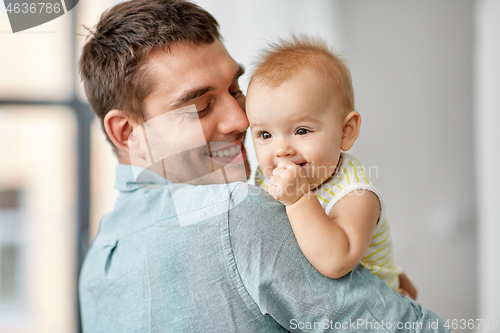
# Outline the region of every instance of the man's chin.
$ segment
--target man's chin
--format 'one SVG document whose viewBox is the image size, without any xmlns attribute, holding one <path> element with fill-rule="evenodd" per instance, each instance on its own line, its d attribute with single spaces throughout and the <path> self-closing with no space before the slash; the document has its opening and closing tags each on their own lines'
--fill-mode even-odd
<svg viewBox="0 0 500 333">
<path fill-rule="evenodd" d="M 235 156 L 212 156 L 209 152 L 209 148 L 207 146 L 196 148 L 170 156 L 150 166 L 145 166 L 146 168 L 159 174 L 166 178 L 173 183 L 180 183 L 194 185 L 200 185 L 219 184 L 235 182 L 246 182 L 249 176 L 250 172 L 249 164 L 247 158 L 246 151 L 243 146 Z"/>
<path fill-rule="evenodd" d="M 249 176 L 250 172 L 249 164 L 245 154 L 240 153 L 239 155 L 230 159 L 223 159 L 209 158 L 208 156 L 200 157 L 200 159 L 196 164 L 192 163 L 188 164 L 176 163 L 172 165 L 172 161 L 168 164 L 171 167 L 166 167 L 165 175 L 168 180 L 174 183 L 181 183 L 193 185 L 201 185 L 220 184 L 236 182 L 246 182 Z"/>
</svg>

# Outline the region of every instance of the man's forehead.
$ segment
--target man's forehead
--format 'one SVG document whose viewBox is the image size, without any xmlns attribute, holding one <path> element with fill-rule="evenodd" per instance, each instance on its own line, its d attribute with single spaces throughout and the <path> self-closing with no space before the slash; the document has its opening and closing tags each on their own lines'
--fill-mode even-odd
<svg viewBox="0 0 500 333">
<path fill-rule="evenodd" d="M 213 64 L 217 63 L 222 66 L 225 63 L 232 63 L 236 64 L 220 41 L 215 41 L 210 44 L 201 43 L 199 44 L 195 44 L 191 42 L 179 42 L 173 43 L 166 47 L 160 48 L 151 52 L 146 59 L 146 63 L 151 66 L 158 69 L 169 69 L 174 70 L 187 69 L 191 67 L 201 67 L 205 64 L 209 63 Z"/>
<path fill-rule="evenodd" d="M 192 95 L 203 95 L 198 92 L 202 90 L 206 92 L 218 90 L 221 86 L 227 89 L 226 85 L 231 83 L 241 75 L 242 69 L 229 55 L 220 41 L 209 44 L 175 43 L 168 48 L 157 50 L 149 55 L 146 64 L 146 75 L 150 77 L 152 88 L 145 100 L 146 110 L 150 106 L 158 110 L 159 106 L 164 112 L 175 106 L 180 106 L 178 102 Z"/>
<path fill-rule="evenodd" d="M 214 84 L 216 80 L 232 79 L 239 66 L 230 56 L 220 41 L 216 41 L 210 44 L 196 44 L 184 42 L 175 43 L 164 49 L 157 50 L 149 55 L 146 61 L 147 71 L 156 81 L 160 80 L 163 85 L 169 83 L 176 88 L 180 85 L 191 85 L 191 81 L 196 80 L 201 85 Z"/>
</svg>

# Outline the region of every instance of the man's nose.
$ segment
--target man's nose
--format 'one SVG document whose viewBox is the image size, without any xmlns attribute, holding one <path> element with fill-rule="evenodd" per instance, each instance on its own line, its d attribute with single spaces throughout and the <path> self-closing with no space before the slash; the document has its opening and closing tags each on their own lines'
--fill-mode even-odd
<svg viewBox="0 0 500 333">
<path fill-rule="evenodd" d="M 239 133 L 246 131 L 249 126 L 248 119 L 244 110 L 244 104 L 245 100 L 244 97 L 240 99 L 240 104 L 236 99 L 231 96 L 225 101 L 226 104 L 224 109 L 222 112 L 221 121 L 220 119 L 218 128 L 220 133 L 224 134 Z"/>
</svg>

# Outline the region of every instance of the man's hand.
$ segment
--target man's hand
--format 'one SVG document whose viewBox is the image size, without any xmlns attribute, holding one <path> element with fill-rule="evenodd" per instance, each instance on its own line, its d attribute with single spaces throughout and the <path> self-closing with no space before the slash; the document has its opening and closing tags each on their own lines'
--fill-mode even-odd
<svg viewBox="0 0 500 333">
<path fill-rule="evenodd" d="M 290 206 L 299 200 L 304 194 L 308 193 L 310 188 L 306 173 L 300 166 L 295 164 L 287 159 L 281 159 L 277 167 L 273 170 L 273 174 L 270 178 L 270 186 L 268 190 L 272 196 L 286 206 Z"/>
</svg>

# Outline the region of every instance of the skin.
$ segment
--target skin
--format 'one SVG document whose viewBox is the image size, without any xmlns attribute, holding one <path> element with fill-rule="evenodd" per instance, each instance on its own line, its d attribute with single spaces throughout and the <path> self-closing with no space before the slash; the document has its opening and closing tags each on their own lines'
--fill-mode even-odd
<svg viewBox="0 0 500 333">
<path fill-rule="evenodd" d="M 172 154 L 171 158 L 179 158 L 178 163 L 165 163 L 156 171 L 165 176 L 182 178 L 191 174 L 199 175 L 199 168 L 189 169 L 189 165 L 209 165 L 214 170 L 223 166 L 226 172 L 225 178 L 214 172 L 203 180 L 203 184 L 220 183 L 230 181 L 241 181 L 241 160 L 244 166 L 244 181 L 249 177 L 249 169 L 243 144 L 244 134 L 249 125 L 245 110 L 245 97 L 241 92 L 238 85 L 238 78 L 241 73 L 240 67 L 230 56 L 219 41 L 209 45 L 193 45 L 181 42 L 171 45 L 169 52 L 159 51 L 150 55 L 147 63 L 155 74 L 156 84 L 154 91 L 144 100 L 146 122 L 136 120 L 128 116 L 121 110 L 110 110 L 104 120 L 105 129 L 116 148 L 119 163 L 137 165 L 147 167 L 152 163 L 148 147 L 150 143 L 143 140 L 148 121 L 154 121 L 152 129 L 161 128 L 163 120 L 167 120 L 164 125 L 172 135 L 169 143 L 178 148 L 166 148 L 172 153 L 188 149 L 185 155 Z M 241 148 L 240 161 L 229 165 L 231 158 L 213 156 L 215 151 L 225 151 L 228 146 Z M 200 141 L 200 133 L 195 131 L 196 126 L 200 126 L 203 132 L 202 139 L 208 143 L 205 148 L 196 149 L 188 145 L 194 141 Z M 188 92 L 198 91 L 197 97 L 181 102 Z M 168 165 L 180 166 L 167 174 Z M 178 169 L 192 171 L 185 171 L 179 175 Z M 162 115 L 166 118 L 156 122 Z"/>
<path fill-rule="evenodd" d="M 146 122 L 138 121 L 126 116 L 122 110 L 111 110 L 104 119 L 105 129 L 117 148 L 119 163 L 132 164 L 150 168 L 174 182 L 184 182 L 192 184 L 209 184 L 236 181 L 244 181 L 248 178 L 249 170 L 243 143 L 246 130 L 249 124 L 244 110 L 245 98 L 238 85 L 238 78 L 244 71 L 229 55 L 220 41 L 209 44 L 193 45 L 182 41 L 171 45 L 169 51 L 158 51 L 150 55 L 147 64 L 150 73 L 154 73 L 156 82 L 155 87 L 144 101 Z M 231 156 L 220 156 L 227 150 Z M 223 168 L 225 172 L 213 172 Z M 157 162 L 151 167 L 152 162 Z"/>
<path fill-rule="evenodd" d="M 338 202 L 328 217 L 311 191 L 322 183 L 332 175 L 339 160 L 341 149 L 349 150 L 359 133 L 360 115 L 354 111 L 343 117 L 341 110 L 328 97 L 324 82 L 317 79 L 309 70 L 302 70 L 291 79 L 274 88 L 267 87 L 260 84 L 251 85 L 248 93 L 247 110 L 258 161 L 264 173 L 270 180 L 269 193 L 286 206 L 288 216 L 300 247 L 305 256 L 320 273 L 331 278 L 339 278 L 351 271 L 360 261 L 366 252 L 380 213 L 378 198 L 371 193 L 364 191 L 356 191 L 357 196 L 350 195 Z M 356 206 L 361 208 L 352 210 Z"/>
<path fill-rule="evenodd" d="M 247 102 L 247 112 L 259 166 L 270 181 L 269 193 L 286 206 L 287 214 L 301 250 L 309 261 L 319 272 L 328 277 L 339 278 L 351 271 L 361 260 L 367 250 L 380 213 L 380 203 L 375 194 L 369 191 L 358 190 L 340 200 L 327 216 L 318 200 L 311 191 L 329 178 L 334 172 L 340 157 L 341 150 L 347 151 L 351 148 L 358 136 L 361 120 L 359 113 L 352 111 L 345 114 L 329 96 L 326 83 L 308 70 L 302 70 L 291 79 L 274 88 L 252 81 L 248 91 Z M 410 281 L 404 275 L 405 283 Z"/>
<path fill-rule="evenodd" d="M 278 176 L 279 162 L 287 160 L 302 168 L 297 168 L 298 175 L 306 175 L 308 185 L 313 189 L 323 183 L 334 172 L 338 162 L 343 141 L 343 118 L 336 108 L 335 103 L 331 103 L 325 90 L 309 71 L 301 71 L 292 79 L 283 83 L 278 88 L 270 88 L 264 85 L 252 83 L 248 90 L 247 108 L 251 129 L 260 168 L 267 177 Z M 299 198 L 299 193 L 282 197 L 284 205 L 291 204 Z M 356 120 L 360 120 L 359 114 L 355 113 Z M 305 180 L 300 184 L 305 187 Z M 302 180 L 304 176 L 297 179 Z M 357 136 L 356 132 L 351 133 Z"/>
</svg>

